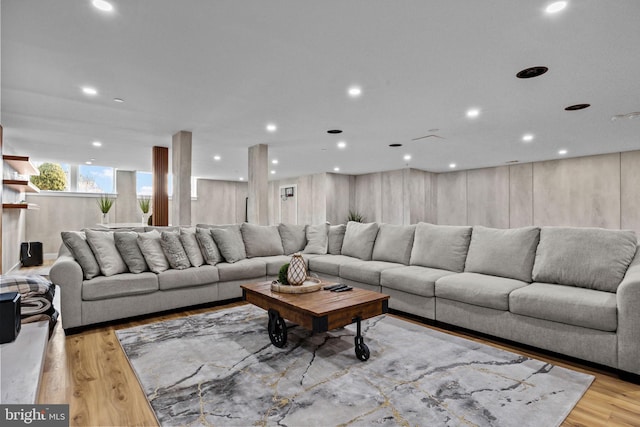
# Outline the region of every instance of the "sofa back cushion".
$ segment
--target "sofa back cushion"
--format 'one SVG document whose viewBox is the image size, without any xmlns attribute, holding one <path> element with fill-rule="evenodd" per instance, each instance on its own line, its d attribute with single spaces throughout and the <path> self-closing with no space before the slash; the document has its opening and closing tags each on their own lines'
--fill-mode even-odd
<svg viewBox="0 0 640 427">
<path fill-rule="evenodd" d="M 610 230 L 599 228 L 542 227 L 540 237 L 540 241 L 536 254 L 533 272 L 533 279 L 538 282 L 554 283 L 611 292 L 616 292 L 618 286 L 622 280 L 636 252 L 637 238 L 633 231 L 623 230 Z"/>
<path fill-rule="evenodd" d="M 85 232 L 88 244 L 91 248 L 100 267 L 101 272 L 105 276 L 111 276 L 117 274 L 128 272 L 128 268 L 121 256 L 115 244 L 114 235 L 114 231 L 97 231 L 87 229 Z"/>
<path fill-rule="evenodd" d="M 197 267 L 203 265 L 205 261 L 196 236 L 196 227 L 180 227 L 180 233 L 179 238 L 192 266 Z"/>
<path fill-rule="evenodd" d="M 284 250 L 280 234 L 277 226 L 263 226 L 254 224 L 244 223 L 241 226 L 242 239 L 244 243 L 247 258 L 268 256 L 284 255 Z"/>
<path fill-rule="evenodd" d="M 381 224 L 378 231 L 375 242 L 372 255 L 372 260 L 398 263 L 408 265 L 409 263 L 414 240 L 416 225 L 403 225 Z"/>
<path fill-rule="evenodd" d="M 328 241 L 328 253 L 335 255 L 340 255 L 341 253 L 343 243 L 346 230 L 346 225 L 344 224 L 329 226 Z"/>
<path fill-rule="evenodd" d="M 342 255 L 354 257 L 366 261 L 371 260 L 376 237 L 378 233 L 379 228 L 377 223 L 361 223 L 350 221 L 346 225 L 346 230 L 342 247 Z"/>
<path fill-rule="evenodd" d="M 114 231 L 114 238 L 117 249 L 125 262 L 129 270 L 129 272 L 138 274 L 143 272 L 148 271 L 148 267 L 137 242 L 138 233 L 133 231 Z"/>
<path fill-rule="evenodd" d="M 325 223 L 324 224 L 312 225 L 306 225 L 306 237 L 307 243 L 302 253 L 311 254 L 327 254 L 328 246 L 328 238 L 329 224 Z"/>
<path fill-rule="evenodd" d="M 180 236 L 179 232 L 166 231 L 162 231 L 160 243 L 162 248 L 171 268 L 181 270 L 191 267 L 191 264 L 182 244 L 180 240 Z"/>
<path fill-rule="evenodd" d="M 457 272 L 463 272 L 471 238 L 472 228 L 468 226 L 459 226 L 437 225 L 422 222 L 417 224 L 413 246 L 411 253 L 410 264 L 420 266 Z"/>
<path fill-rule="evenodd" d="M 160 242 L 161 238 L 161 234 L 156 230 L 151 230 L 150 232 L 138 233 L 137 242 L 148 266 L 151 271 L 158 274 L 169 269 L 170 267 L 169 263 L 165 256 Z"/>
<path fill-rule="evenodd" d="M 100 275 L 100 267 L 86 239 L 85 233 L 80 231 L 63 231 L 61 235 L 63 242 L 81 267 L 85 280 L 89 280 L 96 276 Z"/>
<path fill-rule="evenodd" d="M 472 231 L 471 240 L 465 266 L 465 272 L 472 272 L 510 278 L 527 282 L 532 282 L 532 270 L 539 238 L 539 227 L 527 227 L 511 229 L 498 229 L 479 226 L 474 226 Z"/>
<path fill-rule="evenodd" d="M 303 224 L 300 225 L 296 224 L 281 224 L 278 225 L 278 229 L 282 243 L 283 249 L 285 255 L 290 255 L 294 253 L 301 252 L 305 247 L 307 243 L 306 238 L 306 226 Z"/>
<path fill-rule="evenodd" d="M 215 242 L 210 228 L 204 228 L 196 227 L 196 238 L 200 247 L 204 260 L 207 264 L 211 265 L 215 265 L 219 263 L 225 261 L 221 254 L 216 243 Z"/>
<path fill-rule="evenodd" d="M 222 256 L 227 263 L 233 263 L 247 258 L 244 243 L 240 229 L 240 225 L 236 225 L 234 226 L 226 226 L 223 228 L 212 228 L 211 231 L 215 242 Z"/>
</svg>

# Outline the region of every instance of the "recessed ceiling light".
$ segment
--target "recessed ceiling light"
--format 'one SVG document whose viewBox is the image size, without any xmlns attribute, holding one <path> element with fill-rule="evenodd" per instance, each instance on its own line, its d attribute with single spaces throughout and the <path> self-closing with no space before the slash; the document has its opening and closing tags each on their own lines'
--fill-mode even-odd
<svg viewBox="0 0 640 427">
<path fill-rule="evenodd" d="M 340 171 L 340 168 L 339 167 L 335 167 L 332 169 L 336 172 Z"/>
<path fill-rule="evenodd" d="M 93 6 L 102 11 L 109 12 L 113 11 L 113 9 L 114 9 L 112 4 L 104 0 L 92 0 L 92 2 Z"/>
<path fill-rule="evenodd" d="M 244 179 L 244 177 L 239 177 L 239 181 L 243 181 Z"/>
<path fill-rule="evenodd" d="M 337 143 L 337 147 L 341 149 L 347 148 L 346 147 L 347 145 L 345 141 L 340 141 Z"/>
<path fill-rule="evenodd" d="M 221 156 L 219 155 L 214 155 L 213 159 L 217 161 L 221 160 Z"/>
<path fill-rule="evenodd" d="M 120 98 L 114 98 L 113 101 L 119 103 L 124 103 L 124 100 Z"/>
<path fill-rule="evenodd" d="M 93 163 L 90 161 L 86 161 L 85 164 L 90 165 Z"/>
<path fill-rule="evenodd" d="M 92 144 L 94 147 L 101 147 L 102 145 L 103 144 L 99 141 L 93 141 Z"/>
<path fill-rule="evenodd" d="M 565 149 L 562 149 L 558 151 L 558 154 L 561 155 L 565 155 L 569 152 Z"/>
<path fill-rule="evenodd" d="M 275 124 L 271 123 L 270 123 L 266 125 L 266 130 L 269 132 L 275 132 L 277 130 L 277 126 Z"/>
<path fill-rule="evenodd" d="M 393 143 L 388 145 L 390 146 L 389 147 L 400 147 L 403 145 L 399 143 Z"/>
<path fill-rule="evenodd" d="M 327 133 L 332 134 L 339 134 L 343 132 L 342 130 L 336 129 L 330 129 L 332 130 L 328 130 Z"/>
<path fill-rule="evenodd" d="M 559 12 L 566 8 L 567 4 L 567 1 L 558 1 L 550 4 L 545 8 L 545 12 L 549 14 L 551 14 Z"/>
<path fill-rule="evenodd" d="M 542 66 L 536 66 L 528 68 L 522 70 L 516 74 L 516 77 L 523 79 L 534 78 L 546 73 L 548 71 L 548 67 Z"/>
<path fill-rule="evenodd" d="M 403 158 L 406 162 L 407 161 L 411 160 L 412 156 L 409 154 L 406 154 L 406 156 L 405 154 Z"/>
<path fill-rule="evenodd" d="M 569 106 L 564 109 L 567 111 L 574 111 L 588 108 L 589 106 L 590 108 L 590 104 L 586 103 L 582 104 L 577 104 Z"/>
<path fill-rule="evenodd" d="M 87 95 L 94 96 L 98 93 L 96 89 L 92 87 L 84 86 L 86 87 L 82 87 L 82 89 L 83 93 Z"/>
<path fill-rule="evenodd" d="M 450 163 L 449 166 L 449 168 L 454 169 L 452 168 L 456 168 L 457 164 L 456 166 L 456 163 Z"/>
<path fill-rule="evenodd" d="M 273 159 L 272 162 L 272 164 L 277 164 L 280 162 L 276 159 Z"/>
<path fill-rule="evenodd" d="M 353 86 L 348 89 L 348 93 L 350 97 L 354 98 L 359 97 L 362 93 L 362 89 L 358 86 Z"/>
<path fill-rule="evenodd" d="M 275 174 L 277 172 L 275 170 L 271 170 L 270 172 L 271 174 Z"/>
<path fill-rule="evenodd" d="M 473 108 L 475 109 L 470 109 L 466 112 L 466 116 L 469 118 L 475 118 L 479 116 L 481 110 Z"/>
<path fill-rule="evenodd" d="M 534 139 L 534 135 L 530 134 L 526 134 L 522 136 L 522 141 L 526 142 L 530 142 Z"/>
</svg>

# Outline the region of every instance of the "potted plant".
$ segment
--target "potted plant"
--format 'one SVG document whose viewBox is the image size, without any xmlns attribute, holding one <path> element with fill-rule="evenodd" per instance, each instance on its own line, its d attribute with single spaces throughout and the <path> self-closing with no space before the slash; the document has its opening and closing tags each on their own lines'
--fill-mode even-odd
<svg viewBox="0 0 640 427">
<path fill-rule="evenodd" d="M 150 206 L 151 198 L 147 196 L 142 196 L 138 201 L 140 209 L 141 209 L 142 213 L 142 224 L 148 224 Z"/>
<path fill-rule="evenodd" d="M 363 216 L 356 211 L 352 211 L 350 210 L 347 218 L 347 222 L 351 221 L 356 222 L 364 223 L 365 219 L 364 216 Z"/>
<path fill-rule="evenodd" d="M 105 224 L 108 222 L 108 214 L 113 205 L 115 201 L 116 200 L 106 195 L 101 195 L 98 201 L 98 205 L 100 210 L 102 213 L 102 223 Z"/>
</svg>

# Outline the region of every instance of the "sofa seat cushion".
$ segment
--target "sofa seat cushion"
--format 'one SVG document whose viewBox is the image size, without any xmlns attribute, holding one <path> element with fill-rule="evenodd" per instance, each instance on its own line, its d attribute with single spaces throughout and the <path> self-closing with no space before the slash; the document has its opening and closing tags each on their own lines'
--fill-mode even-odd
<svg viewBox="0 0 640 427">
<path fill-rule="evenodd" d="M 530 285 L 513 291 L 509 296 L 511 313 L 577 326 L 611 332 L 616 331 L 617 327 L 617 311 L 616 294 L 608 292 L 553 284 L 535 282 Z"/>
<path fill-rule="evenodd" d="M 382 272 L 389 269 L 395 269 L 403 267 L 405 266 L 402 264 L 381 261 L 359 261 L 351 263 L 347 263 L 340 266 L 339 277 L 375 286 L 380 286 L 380 277 Z"/>
<path fill-rule="evenodd" d="M 339 276 L 340 266 L 347 263 L 349 263 L 361 261 L 357 258 L 344 255 L 320 255 L 309 258 L 309 267 L 312 272 L 322 273 L 334 276 Z M 307 255 L 304 253 L 303 257 Z"/>
<path fill-rule="evenodd" d="M 245 259 L 232 263 L 220 263 L 216 265 L 217 266 L 221 282 L 228 281 L 251 279 L 261 279 L 266 277 L 266 263 L 260 258 L 246 259 Z"/>
<path fill-rule="evenodd" d="M 140 294 L 151 293 L 159 290 L 159 286 L 158 279 L 156 274 L 151 272 L 145 272 L 141 273 L 124 273 L 112 276 L 99 276 L 92 279 L 83 281 L 82 290 L 82 299 L 87 301 L 94 300 L 99 300 Z"/>
<path fill-rule="evenodd" d="M 260 257 L 256 259 L 261 260 L 266 263 L 266 274 L 269 276 L 277 276 L 281 267 L 285 264 L 290 263 L 292 257 L 288 255 L 281 255 L 279 256 Z M 306 263 L 308 267 L 308 261 L 309 260 L 305 259 Z"/>
<path fill-rule="evenodd" d="M 388 269 L 381 272 L 380 284 L 384 287 L 416 295 L 427 297 L 435 297 L 435 282 L 442 277 L 454 274 L 456 273 L 450 271 L 432 268 L 416 266 L 407 266 L 398 268 Z"/>
<path fill-rule="evenodd" d="M 204 285 L 214 283 L 219 281 L 219 275 L 218 270 L 215 266 L 207 265 L 203 265 L 199 267 L 192 267 L 180 270 L 174 269 L 170 269 L 158 274 L 159 288 L 163 290 L 190 287 Z"/>
<path fill-rule="evenodd" d="M 437 298 L 442 298 L 493 309 L 509 311 L 509 296 L 512 291 L 527 286 L 528 283 L 518 280 L 475 273 L 466 273 L 455 274 L 443 277 L 436 281 L 435 290 L 435 294 Z"/>
</svg>

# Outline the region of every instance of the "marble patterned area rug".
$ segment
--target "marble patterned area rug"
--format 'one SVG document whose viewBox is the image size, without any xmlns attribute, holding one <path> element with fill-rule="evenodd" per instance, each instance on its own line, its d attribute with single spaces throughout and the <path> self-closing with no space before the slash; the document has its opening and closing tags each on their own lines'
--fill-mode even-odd
<svg viewBox="0 0 640 427">
<path fill-rule="evenodd" d="M 281 349 L 271 345 L 267 332 L 267 312 L 256 307 L 247 305 L 117 331 L 118 338 L 161 424 L 165 426 L 245 426 L 266 425 L 289 426 L 396 426 L 556 426 L 563 421 L 590 385 L 594 377 L 440 332 L 390 316 L 382 316 L 363 322 L 363 336 L 371 351 L 371 358 L 365 362 L 357 360 L 354 353 L 355 325 L 322 334 L 312 334 L 299 326 L 290 325 L 287 345 Z"/>
</svg>

